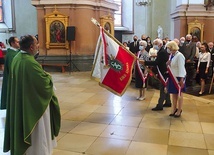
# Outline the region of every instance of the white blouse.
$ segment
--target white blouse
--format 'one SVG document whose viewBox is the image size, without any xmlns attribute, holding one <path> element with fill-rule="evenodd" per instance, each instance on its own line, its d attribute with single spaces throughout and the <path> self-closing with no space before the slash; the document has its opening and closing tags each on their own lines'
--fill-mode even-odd
<svg viewBox="0 0 214 155">
<path fill-rule="evenodd" d="M 206 52 L 204 53 L 200 52 L 199 55 L 198 66 L 199 68 L 200 62 L 207 62 L 207 66 L 205 67 L 209 67 L 211 59 L 211 55 L 210 52 Z"/>
<path fill-rule="evenodd" d="M 182 53 L 181 54 L 178 50 L 174 55 L 174 56 L 171 61 L 170 65 L 172 72 L 175 77 L 185 77 L 186 75 L 185 62 L 185 58 Z"/>
</svg>

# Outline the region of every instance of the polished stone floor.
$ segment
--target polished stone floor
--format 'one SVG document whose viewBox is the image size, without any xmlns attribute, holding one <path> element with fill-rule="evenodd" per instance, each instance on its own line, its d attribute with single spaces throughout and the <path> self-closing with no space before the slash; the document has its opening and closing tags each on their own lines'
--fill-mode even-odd
<svg viewBox="0 0 214 155">
<path fill-rule="evenodd" d="M 173 118 L 168 116 L 170 112 L 170 108 L 166 108 L 162 111 L 155 112 L 150 109 L 156 105 L 159 95 L 159 90 L 148 88 L 145 100 L 141 101 L 135 100 L 139 93 L 134 87 L 133 82 L 129 87 L 124 95 L 121 97 L 114 95 L 98 85 L 96 81 L 90 79 L 90 72 L 72 72 L 71 74 L 65 73 L 52 73 L 56 89 L 56 93 L 60 103 L 62 119 L 62 124 L 59 136 L 57 137 L 58 145 L 54 150 L 53 155 L 79 155 L 83 154 L 88 155 L 214 155 L 214 95 L 208 95 L 199 97 L 186 94 L 184 96 L 183 112 L 180 118 Z M 0 155 L 5 155 L 10 153 L 2 153 L 4 130 L 5 110 L 0 110 Z"/>
</svg>

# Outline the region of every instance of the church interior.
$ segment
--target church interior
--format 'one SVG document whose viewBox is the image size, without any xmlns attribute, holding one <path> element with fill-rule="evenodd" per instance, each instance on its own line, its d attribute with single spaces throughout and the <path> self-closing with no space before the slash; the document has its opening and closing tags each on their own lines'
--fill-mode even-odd
<svg viewBox="0 0 214 155">
<path fill-rule="evenodd" d="M 195 35 L 201 43 L 206 42 L 214 42 L 214 0 L 166 0 L 162 1 L 156 0 L 67 0 L 63 1 L 55 0 L 0 0 L 1 19 L 0 26 L 0 41 L 6 45 L 3 51 L 9 47 L 8 38 L 12 36 L 20 37 L 27 34 L 38 36 L 39 46 L 39 56 L 37 60 L 43 67 L 47 71 L 51 74 L 56 88 L 55 92 L 59 100 L 61 115 L 61 127 L 59 136 L 57 138 L 57 146 L 53 151 L 53 155 L 161 155 L 187 155 L 191 154 L 200 155 L 214 155 L 214 100 L 213 71 L 212 72 L 207 82 L 204 95 L 197 95 L 201 85 L 194 81 L 192 85 L 187 88 L 188 93 L 184 93 L 183 112 L 180 118 L 169 117 L 172 108 L 165 108 L 161 111 L 153 111 L 151 110 L 157 103 L 159 96 L 159 91 L 153 84 L 149 85 L 146 94 L 146 98 L 142 101 L 136 100 L 138 93 L 133 80 L 130 84 L 123 96 L 120 97 L 99 86 L 98 82 L 90 78 L 91 74 L 97 42 L 100 33 L 100 29 L 96 25 L 91 22 L 91 18 L 96 19 L 104 29 L 122 44 L 124 42 L 128 43 L 133 41 L 134 34 L 141 40 L 143 34 L 150 37 L 152 41 L 157 38 L 172 40 L 176 38 L 186 37 L 187 34 Z M 10 152 L 4 153 L 3 149 L 4 131 L 6 111 L 0 109 L 0 155 L 10 155 Z M 2 84 L 2 77 L 0 77 L 0 88 Z M 161 35 L 159 31 L 161 28 Z"/>
</svg>

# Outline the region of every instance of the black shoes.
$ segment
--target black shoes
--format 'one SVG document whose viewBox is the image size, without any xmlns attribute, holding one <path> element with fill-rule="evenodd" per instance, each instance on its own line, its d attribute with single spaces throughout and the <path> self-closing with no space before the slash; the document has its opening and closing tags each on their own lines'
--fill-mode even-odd
<svg viewBox="0 0 214 155">
<path fill-rule="evenodd" d="M 171 107 L 172 104 L 170 103 L 166 103 L 162 105 L 164 106 L 162 107 L 157 106 L 160 104 L 156 104 L 158 105 L 154 108 L 151 109 L 154 111 L 159 111 L 163 110 L 163 107 Z"/>
<path fill-rule="evenodd" d="M 178 109 L 177 108 L 174 112 L 174 113 L 169 114 L 169 116 L 175 116 L 175 112 L 176 113 Z"/>
<path fill-rule="evenodd" d="M 176 115 L 175 113 L 174 117 L 177 118 L 181 116 L 182 111 L 181 109 L 180 114 Z"/>
<path fill-rule="evenodd" d="M 159 111 L 163 110 L 163 108 L 157 107 L 151 109 L 154 111 Z"/>
<path fill-rule="evenodd" d="M 170 103 L 167 103 L 163 104 L 163 107 L 171 107 L 172 104 Z"/>
<path fill-rule="evenodd" d="M 177 118 L 181 116 L 182 110 L 181 110 L 179 114 L 176 115 L 176 114 L 178 110 L 177 108 L 174 112 L 174 113 L 169 114 L 169 116 L 171 116 Z"/>
</svg>

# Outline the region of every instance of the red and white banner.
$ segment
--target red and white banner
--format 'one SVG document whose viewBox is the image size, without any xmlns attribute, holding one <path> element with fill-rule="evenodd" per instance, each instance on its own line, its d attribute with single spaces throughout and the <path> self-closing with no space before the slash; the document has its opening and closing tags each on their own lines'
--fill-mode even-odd
<svg viewBox="0 0 214 155">
<path fill-rule="evenodd" d="M 123 95 L 132 78 L 132 73 L 133 65 L 135 61 L 135 55 L 130 52 L 126 48 L 119 44 L 117 40 L 105 32 L 101 26 L 100 31 L 100 39 L 98 39 L 96 50 L 95 52 L 94 67 L 92 71 L 92 76 L 100 79 L 100 84 L 101 86 L 106 88 L 115 94 L 121 96 Z"/>
</svg>

